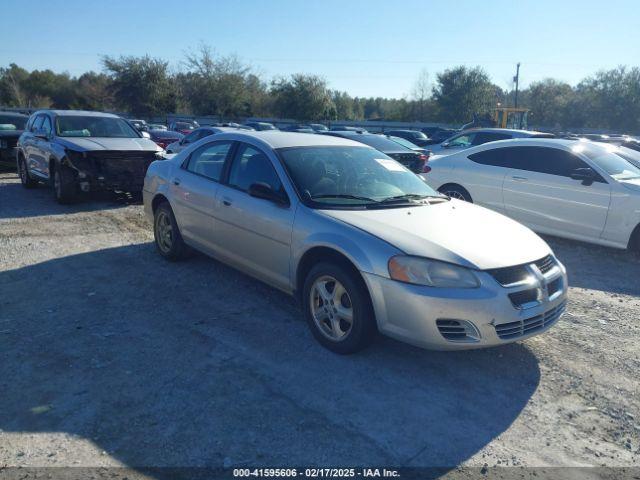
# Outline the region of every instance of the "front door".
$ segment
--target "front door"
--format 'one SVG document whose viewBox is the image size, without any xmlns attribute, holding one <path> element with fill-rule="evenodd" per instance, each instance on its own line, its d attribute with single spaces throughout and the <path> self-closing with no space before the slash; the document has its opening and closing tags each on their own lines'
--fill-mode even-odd
<svg viewBox="0 0 640 480">
<path fill-rule="evenodd" d="M 595 239 L 600 237 L 605 225 L 610 202 L 611 190 L 610 185 L 602 178 L 598 176 L 594 182 L 586 185 L 569 177 L 575 169 L 589 167 L 584 161 L 572 153 L 558 148 L 525 146 L 508 148 L 508 164 L 515 168 L 510 168 L 505 177 L 503 185 L 503 196 L 507 215 L 530 226 L 534 229 L 548 234 L 563 233 L 576 238 Z"/>
<path fill-rule="evenodd" d="M 247 191 L 252 184 L 262 182 L 268 184 L 273 190 L 285 192 L 282 183 L 268 155 L 256 147 L 244 143 L 240 143 L 232 160 L 227 183 L 221 185 L 217 193 L 216 226 L 217 251 L 230 262 L 256 276 L 285 290 L 289 288 L 289 271 L 291 236 L 295 210 L 289 205 L 278 204 L 271 201 L 250 196 Z"/>
</svg>

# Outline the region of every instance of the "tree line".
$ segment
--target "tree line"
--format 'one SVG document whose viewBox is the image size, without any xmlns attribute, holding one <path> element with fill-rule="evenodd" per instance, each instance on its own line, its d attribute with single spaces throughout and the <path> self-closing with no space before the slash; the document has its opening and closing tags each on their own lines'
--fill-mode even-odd
<svg viewBox="0 0 640 480">
<path fill-rule="evenodd" d="M 474 114 L 490 113 L 496 105 L 513 106 L 514 92 L 496 86 L 481 67 L 459 66 L 437 73 L 433 80 L 425 70 L 417 78 L 412 91 L 406 98 L 373 98 L 353 97 L 345 92 L 333 90 L 321 76 L 300 73 L 267 81 L 235 56 L 216 55 L 209 47 L 204 46 L 187 54 L 178 69 L 172 69 L 167 61 L 147 56 L 102 57 L 102 72 L 87 72 L 77 77 L 48 70 L 27 70 L 15 64 L 0 69 L 0 107 L 82 109 L 125 112 L 137 117 L 149 118 L 174 113 L 188 115 L 213 115 L 229 120 L 250 117 L 276 117 L 307 121 L 362 120 L 414 121 L 460 124 L 470 121 Z M 551 78 L 536 82 L 519 92 L 519 105 L 531 109 L 530 124 L 554 129 L 591 128 L 634 133 L 640 132 L 640 68 L 620 66 L 614 69 L 600 71 L 573 86 Z"/>
</svg>

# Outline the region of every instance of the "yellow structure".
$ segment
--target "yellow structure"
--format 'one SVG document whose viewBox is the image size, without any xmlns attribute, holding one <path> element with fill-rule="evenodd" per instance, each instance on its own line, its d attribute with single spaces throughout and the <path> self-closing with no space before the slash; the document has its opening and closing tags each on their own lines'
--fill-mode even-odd
<svg viewBox="0 0 640 480">
<path fill-rule="evenodd" d="M 494 111 L 493 119 L 495 123 L 495 128 L 500 128 L 521 129 L 526 130 L 528 127 L 527 118 L 529 110 L 524 108 L 504 107 L 497 107 Z"/>
</svg>

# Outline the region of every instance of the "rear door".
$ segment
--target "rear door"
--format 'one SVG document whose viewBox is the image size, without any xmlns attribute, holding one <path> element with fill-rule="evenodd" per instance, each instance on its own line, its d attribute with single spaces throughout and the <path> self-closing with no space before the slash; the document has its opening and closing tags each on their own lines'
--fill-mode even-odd
<svg viewBox="0 0 640 480">
<path fill-rule="evenodd" d="M 575 169 L 590 167 L 584 161 L 574 154 L 559 148 L 547 147 L 522 146 L 505 148 L 505 163 L 511 166 L 505 177 L 503 191 L 506 213 L 513 218 L 526 224 L 538 231 L 551 234 L 559 233 L 579 238 L 599 238 L 606 222 L 612 189 L 603 177 L 598 176 L 592 184 L 585 185 L 580 181 L 572 179 L 571 174 Z"/>
<path fill-rule="evenodd" d="M 462 184 L 469 192 L 472 198 L 473 202 L 503 213 L 505 209 L 503 195 L 503 183 L 506 175 L 509 169 L 505 167 L 504 148 L 489 148 L 489 149 L 467 155 L 468 162 L 460 163 L 453 178 L 460 177 Z"/>
<path fill-rule="evenodd" d="M 170 180 L 170 193 L 173 200 L 172 204 L 182 235 L 188 240 L 210 250 L 213 246 L 215 200 L 225 163 L 232 149 L 233 141 L 220 141 L 205 144 L 192 152 Z"/>
</svg>

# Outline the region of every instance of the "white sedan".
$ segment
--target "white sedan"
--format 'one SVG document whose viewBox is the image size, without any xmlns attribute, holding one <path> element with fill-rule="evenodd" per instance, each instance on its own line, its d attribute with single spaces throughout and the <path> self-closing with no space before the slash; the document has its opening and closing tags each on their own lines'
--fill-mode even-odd
<svg viewBox="0 0 640 480">
<path fill-rule="evenodd" d="M 537 232 L 619 248 L 640 249 L 640 168 L 634 165 L 640 160 L 640 152 L 595 142 L 554 139 L 513 139 L 486 144 L 429 162 L 430 172 L 422 175 L 429 185 L 448 196 L 479 204 L 505 214 L 528 226 Z"/>
</svg>

